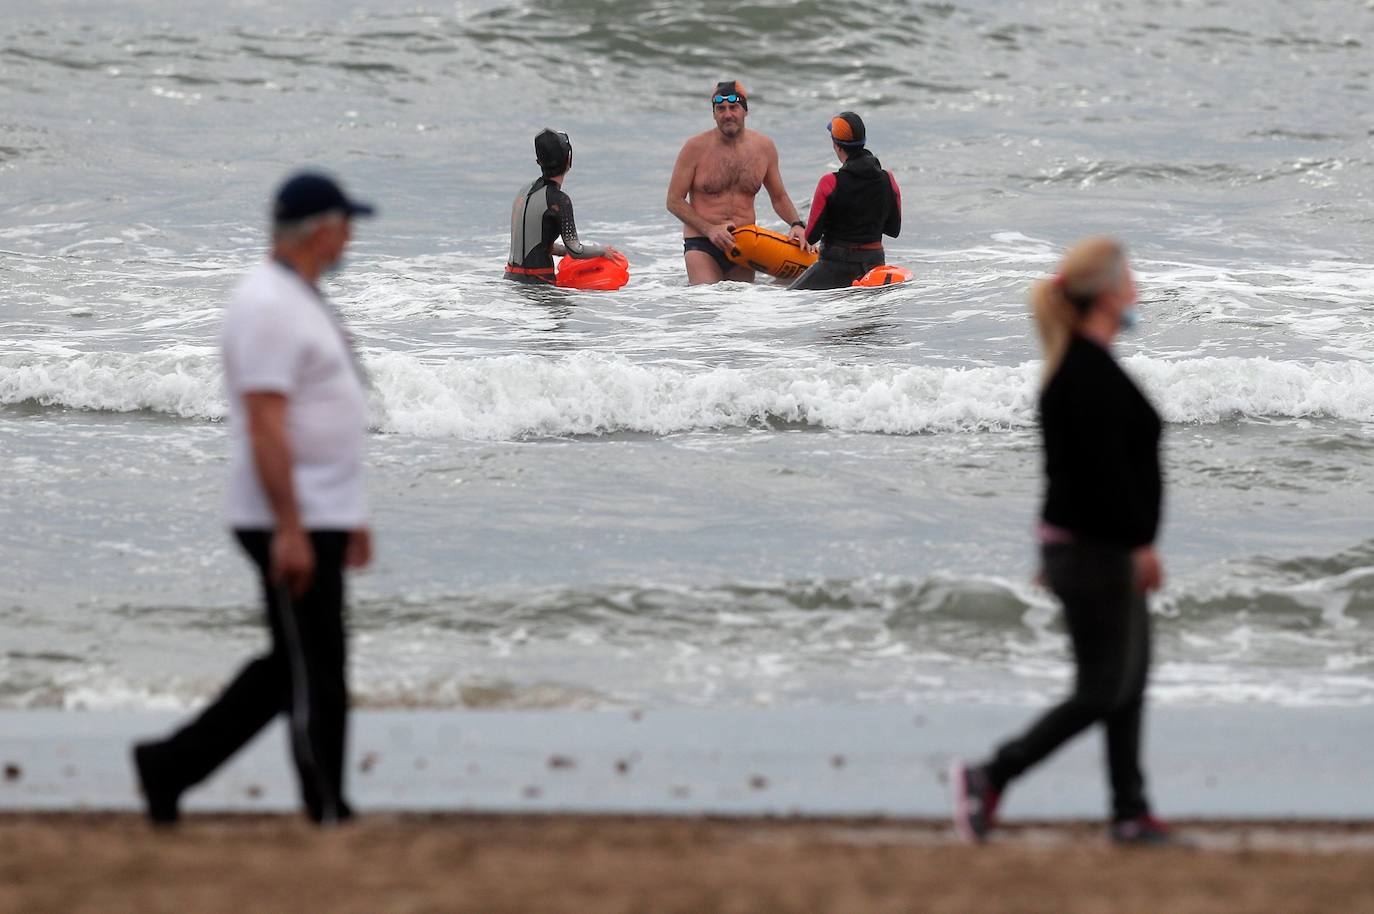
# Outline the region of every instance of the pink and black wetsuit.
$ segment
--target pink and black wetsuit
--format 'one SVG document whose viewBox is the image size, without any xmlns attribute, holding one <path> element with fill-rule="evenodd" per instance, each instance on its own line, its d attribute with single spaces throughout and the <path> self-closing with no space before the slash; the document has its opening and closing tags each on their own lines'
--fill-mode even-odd
<svg viewBox="0 0 1374 914">
<path fill-rule="evenodd" d="M 819 183 L 812 203 L 806 236 L 809 243 L 821 243 L 820 259 L 790 285 L 790 289 L 826 289 L 846 287 L 871 269 L 885 263 L 882 236 L 898 237 L 901 227 L 901 193 L 895 178 L 881 167 L 879 160 L 865 147 L 849 151 L 848 158 L 838 171 L 824 176 Z"/>
</svg>

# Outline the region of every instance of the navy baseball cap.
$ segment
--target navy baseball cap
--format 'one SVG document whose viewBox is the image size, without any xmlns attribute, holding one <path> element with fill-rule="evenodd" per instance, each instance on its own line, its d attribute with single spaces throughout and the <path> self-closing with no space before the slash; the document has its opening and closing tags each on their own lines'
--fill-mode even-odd
<svg viewBox="0 0 1374 914">
<path fill-rule="evenodd" d="M 349 199 L 335 180 L 321 173 L 305 171 L 296 173 L 285 181 L 277 191 L 273 207 L 273 222 L 279 225 L 291 224 L 320 214 L 337 211 L 349 216 L 373 216 L 376 210 L 372 205 Z"/>
</svg>

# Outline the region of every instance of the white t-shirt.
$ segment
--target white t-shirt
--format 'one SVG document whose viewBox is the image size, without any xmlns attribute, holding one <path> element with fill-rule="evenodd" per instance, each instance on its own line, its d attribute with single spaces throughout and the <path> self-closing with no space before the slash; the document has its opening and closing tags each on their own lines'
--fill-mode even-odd
<svg viewBox="0 0 1374 914">
<path fill-rule="evenodd" d="M 287 428 L 296 498 L 303 526 L 311 530 L 353 530 L 365 524 L 362 466 L 366 419 L 365 391 L 342 331 L 314 290 L 297 273 L 270 259 L 252 269 L 237 287 L 226 310 L 221 341 L 228 399 L 231 448 L 227 511 L 230 527 L 241 529 L 272 529 L 276 522 L 262 487 L 252 455 L 243 396 L 248 393 L 275 392 L 287 397 Z"/>
</svg>

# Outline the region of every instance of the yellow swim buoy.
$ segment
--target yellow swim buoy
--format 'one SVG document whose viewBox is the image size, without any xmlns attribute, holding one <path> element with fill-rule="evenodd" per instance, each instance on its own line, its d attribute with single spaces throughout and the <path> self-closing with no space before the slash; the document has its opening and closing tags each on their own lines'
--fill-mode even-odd
<svg viewBox="0 0 1374 914">
<path fill-rule="evenodd" d="M 735 264 L 782 279 L 794 279 L 817 261 L 817 253 L 803 251 L 799 244 L 784 234 L 754 225 L 736 227 L 733 231 L 735 246 L 725 252 L 727 258 Z"/>
</svg>

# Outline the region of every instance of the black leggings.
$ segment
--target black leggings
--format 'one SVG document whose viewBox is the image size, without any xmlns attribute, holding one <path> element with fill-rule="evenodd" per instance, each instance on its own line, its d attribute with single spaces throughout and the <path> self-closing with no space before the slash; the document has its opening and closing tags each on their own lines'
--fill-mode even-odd
<svg viewBox="0 0 1374 914">
<path fill-rule="evenodd" d="M 885 263 L 885 252 L 880 248 L 869 250 L 847 250 L 841 253 L 823 252 L 820 259 L 787 287 L 792 290 L 823 290 L 850 287 L 854 281 L 860 278 L 872 269 Z"/>
<path fill-rule="evenodd" d="M 291 743 L 307 813 L 317 822 L 338 821 L 352 814 L 343 798 L 343 770 L 348 696 L 345 676 L 346 652 L 343 612 L 344 594 L 343 561 L 349 534 L 338 531 L 311 531 L 316 564 L 311 586 L 302 597 L 293 600 L 269 578 L 270 531 L 236 531 L 237 539 L 259 570 L 273 644 L 270 651 L 247 664 L 225 690 L 198 717 L 153 750 L 158 777 L 177 792 L 205 779 L 281 712 L 289 711 Z"/>
<path fill-rule="evenodd" d="M 1096 544 L 1077 543 L 1044 546 L 1043 563 L 1049 586 L 1062 602 L 1076 665 L 1076 683 L 1072 695 L 1039 719 L 1025 734 L 1002 745 L 984 769 L 998 790 L 1088 727 L 1100 721 L 1105 727 L 1107 761 L 1113 798 L 1113 816 L 1117 822 L 1149 813 L 1140 764 L 1142 719 L 1150 653 L 1149 617 L 1145 597 L 1136 587 L 1130 551 L 1118 547 Z"/>
</svg>

